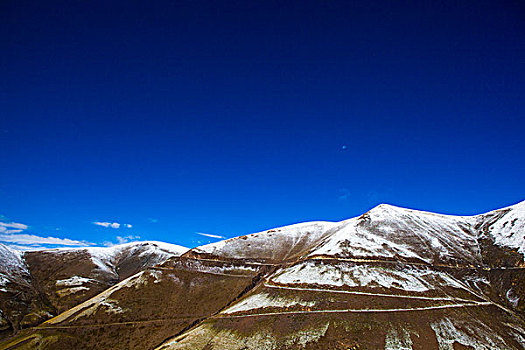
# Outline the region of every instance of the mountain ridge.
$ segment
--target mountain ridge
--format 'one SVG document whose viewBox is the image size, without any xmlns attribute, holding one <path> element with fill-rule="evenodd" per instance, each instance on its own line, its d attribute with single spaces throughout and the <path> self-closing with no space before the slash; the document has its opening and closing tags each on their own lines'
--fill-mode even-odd
<svg viewBox="0 0 525 350">
<path fill-rule="evenodd" d="M 525 348 L 525 270 L 523 248 L 525 201 L 515 205 L 477 215 L 465 216 L 438 214 L 385 205 L 378 206 L 360 216 L 338 222 L 316 222 L 291 225 L 250 234 L 195 248 L 131 276 L 99 294 L 32 329 L 24 330 L 0 345 L 10 349 L 67 349 L 73 346 L 96 349 L 346 349 L 519 349 Z"/>
</svg>

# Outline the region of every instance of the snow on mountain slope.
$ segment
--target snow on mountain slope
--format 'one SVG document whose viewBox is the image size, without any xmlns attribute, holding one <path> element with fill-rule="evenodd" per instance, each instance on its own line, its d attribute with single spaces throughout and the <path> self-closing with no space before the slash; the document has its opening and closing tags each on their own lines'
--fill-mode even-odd
<svg viewBox="0 0 525 350">
<path fill-rule="evenodd" d="M 0 331 L 35 325 L 48 318 L 54 313 L 66 310 L 94 296 L 122 280 L 149 267 L 160 264 L 171 258 L 180 256 L 188 248 L 161 242 L 134 242 L 110 247 L 63 248 L 21 252 L 0 244 Z"/>
<path fill-rule="evenodd" d="M 272 269 L 247 293 L 237 298 L 225 309 L 187 331 L 167 341 L 157 349 L 201 349 L 216 348 L 239 349 L 365 348 L 380 349 L 522 349 L 525 345 L 525 333 L 522 320 L 513 313 L 525 311 L 523 270 L 506 259 L 515 253 L 493 247 L 493 243 L 482 240 L 488 234 L 497 245 L 524 251 L 523 236 L 524 202 L 509 208 L 476 216 L 456 216 L 436 214 L 384 205 L 376 207 L 361 216 L 322 227 L 308 241 L 303 238 L 310 233 L 304 230 L 283 230 L 287 245 L 301 236 L 300 248 L 280 246 L 284 239 L 278 236 L 273 243 L 270 233 L 279 229 L 254 234 L 259 244 L 268 245 L 277 252 L 271 257 L 276 268 Z M 233 239 L 194 249 L 214 256 L 235 259 L 235 255 L 261 258 L 260 248 L 254 249 L 250 235 L 245 239 Z"/>
<path fill-rule="evenodd" d="M 238 237 L 194 248 L 190 252 L 196 254 L 208 254 L 215 257 L 226 258 L 280 261 L 299 257 L 303 255 L 331 229 L 337 225 L 337 223 L 329 222 L 307 222 L 278 228 Z"/>
<path fill-rule="evenodd" d="M 428 263 L 449 263 L 453 262 L 473 264 L 481 264 L 481 258 L 477 241 L 477 235 L 473 227 L 476 217 L 470 217 L 443 215 L 401 208 L 382 204 L 359 217 L 345 221 L 309 255 L 328 255 L 351 258 L 402 258 L 416 260 Z"/>
<path fill-rule="evenodd" d="M 18 329 L 35 320 L 39 321 L 48 314 L 48 309 L 36 290 L 33 285 L 33 279 L 23 258 L 22 252 L 10 248 L 0 243 L 0 332 Z"/>
<path fill-rule="evenodd" d="M 479 239 L 482 235 L 478 228 L 482 224 L 488 227 L 487 231 L 494 239 L 496 244 L 518 249 L 520 253 L 525 253 L 525 235 L 521 233 L 525 230 L 525 201 L 514 206 L 493 212 L 474 216 L 459 216 L 438 214 L 381 204 L 361 216 L 338 222 L 308 222 L 269 230 L 226 240 L 194 248 L 186 255 L 191 256 L 207 255 L 218 258 L 279 261 L 318 256 L 331 256 L 339 258 L 405 260 L 430 264 L 439 264 L 482 265 L 483 261 Z"/>
<path fill-rule="evenodd" d="M 133 257 L 140 259 L 147 259 L 147 266 L 153 266 L 164 262 L 171 257 L 179 256 L 186 252 L 188 248 L 177 245 L 162 242 L 152 241 L 146 241 L 142 242 L 134 242 L 108 247 L 69 248 L 63 248 L 55 249 L 61 252 L 72 252 L 82 250 L 86 252 L 90 255 L 92 260 L 100 269 L 105 270 L 111 273 L 115 273 L 115 266 L 123 262 L 123 260 Z"/>
<path fill-rule="evenodd" d="M 155 242 L 133 242 L 109 247 L 61 248 L 38 251 L 25 252 L 24 257 L 33 275 L 39 282 L 41 288 L 56 308 L 61 311 L 78 304 L 120 281 L 149 267 L 163 263 L 170 258 L 179 256 L 188 249 L 174 244 Z"/>
<path fill-rule="evenodd" d="M 406 267 L 400 269 L 393 266 L 371 265 L 366 264 L 358 265 L 349 263 L 329 264 L 320 264 L 313 261 L 307 261 L 279 270 L 271 277 L 270 281 L 280 284 L 293 285 L 305 284 L 335 287 L 341 287 L 379 289 L 377 288 L 394 289 L 406 292 L 425 292 L 431 290 L 438 290 L 447 287 L 459 289 L 465 288 L 459 282 L 451 278 L 445 273 L 433 271 L 426 267 Z"/>
<path fill-rule="evenodd" d="M 15 282 L 21 278 L 27 282 L 29 279 L 29 272 L 25 263 L 22 257 L 22 253 L 19 251 L 10 248 L 0 243 L 0 291 L 4 291 L 7 284 L 11 282 Z"/>
<path fill-rule="evenodd" d="M 122 280 L 147 268 L 164 262 L 171 258 L 180 256 L 188 248 L 161 242 L 134 242 L 110 247 L 64 248 L 29 251 L 22 252 L 0 244 L 0 332 L 14 331 L 22 327 L 33 326 L 51 317 L 53 313 L 64 311 L 94 296 Z"/>
<path fill-rule="evenodd" d="M 496 245 L 505 247 L 518 249 L 520 253 L 525 255 L 525 200 L 515 205 L 505 208 L 497 210 L 478 216 L 481 223 L 486 222 L 483 228 L 486 234 L 493 239 Z"/>
</svg>

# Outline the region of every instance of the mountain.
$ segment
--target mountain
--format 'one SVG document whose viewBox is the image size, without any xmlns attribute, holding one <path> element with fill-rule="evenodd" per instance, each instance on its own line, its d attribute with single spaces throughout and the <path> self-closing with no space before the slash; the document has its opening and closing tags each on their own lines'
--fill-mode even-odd
<svg viewBox="0 0 525 350">
<path fill-rule="evenodd" d="M 22 319 L 27 316 L 26 320 L 30 318 L 40 322 L 52 316 L 50 312 L 51 310 L 34 285 L 31 274 L 23 257 L 23 253 L 0 244 L 0 334 L 11 334 L 13 329 L 18 329 Z"/>
<path fill-rule="evenodd" d="M 385 205 L 381 205 L 358 217 L 339 222 L 312 222 L 277 228 L 195 248 L 131 276 L 90 299 L 31 329 L 24 330 L 0 345 L 7 349 L 256 349 L 522 349 L 525 345 L 525 201 L 513 206 L 475 216 L 456 216 L 437 214 Z"/>
<path fill-rule="evenodd" d="M 0 244 L 0 274 L 1 330 L 7 331 L 35 325 L 92 297 L 130 276 L 150 267 L 163 262 L 172 257 L 182 255 L 188 248 L 160 242 L 135 242 L 109 247 L 66 248 L 21 252 Z"/>
</svg>

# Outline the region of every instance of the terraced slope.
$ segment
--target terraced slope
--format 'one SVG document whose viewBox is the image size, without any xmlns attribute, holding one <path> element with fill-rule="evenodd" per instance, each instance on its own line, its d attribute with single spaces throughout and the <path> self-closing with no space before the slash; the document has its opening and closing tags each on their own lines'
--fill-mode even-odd
<svg viewBox="0 0 525 350">
<path fill-rule="evenodd" d="M 65 349 L 73 346 L 89 349 L 403 349 L 525 349 L 525 305 L 524 244 L 525 202 L 514 206 L 478 216 L 462 217 L 435 214 L 382 205 L 359 217 L 337 223 L 307 223 L 262 232 L 196 248 L 187 253 L 125 280 L 110 289 L 31 330 L 26 331 L 4 343 L 2 347 L 12 349 Z"/>
</svg>

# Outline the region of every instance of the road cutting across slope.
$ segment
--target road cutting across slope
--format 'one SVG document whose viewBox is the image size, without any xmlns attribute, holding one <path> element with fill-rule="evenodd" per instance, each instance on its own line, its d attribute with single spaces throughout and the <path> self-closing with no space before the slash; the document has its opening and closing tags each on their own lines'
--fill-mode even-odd
<svg viewBox="0 0 525 350">
<path fill-rule="evenodd" d="M 407 295 L 399 295 L 380 293 L 361 292 L 357 291 L 337 290 L 330 289 L 310 288 L 290 287 L 286 286 L 282 286 L 271 284 L 264 283 L 264 287 L 279 289 L 291 290 L 298 291 L 307 291 L 329 293 L 349 294 L 354 295 L 361 295 L 381 297 L 399 298 L 414 299 L 423 300 L 446 301 L 459 301 L 467 303 L 472 302 L 476 302 L 478 301 L 459 298 L 443 297 L 444 298 L 436 297 L 415 296 Z"/>
<path fill-rule="evenodd" d="M 328 310 L 309 310 L 287 311 L 263 313 L 238 315 L 220 314 L 209 317 L 210 319 L 231 318 L 257 317 L 258 316 L 273 316 L 297 314 L 301 314 L 346 313 L 379 313 L 402 312 L 407 312 L 422 311 L 443 309 L 452 308 L 474 307 L 487 306 L 493 306 L 494 304 L 490 302 L 473 302 L 471 303 L 453 304 L 436 306 L 422 307 L 408 308 L 386 309 L 350 309 Z"/>
</svg>

